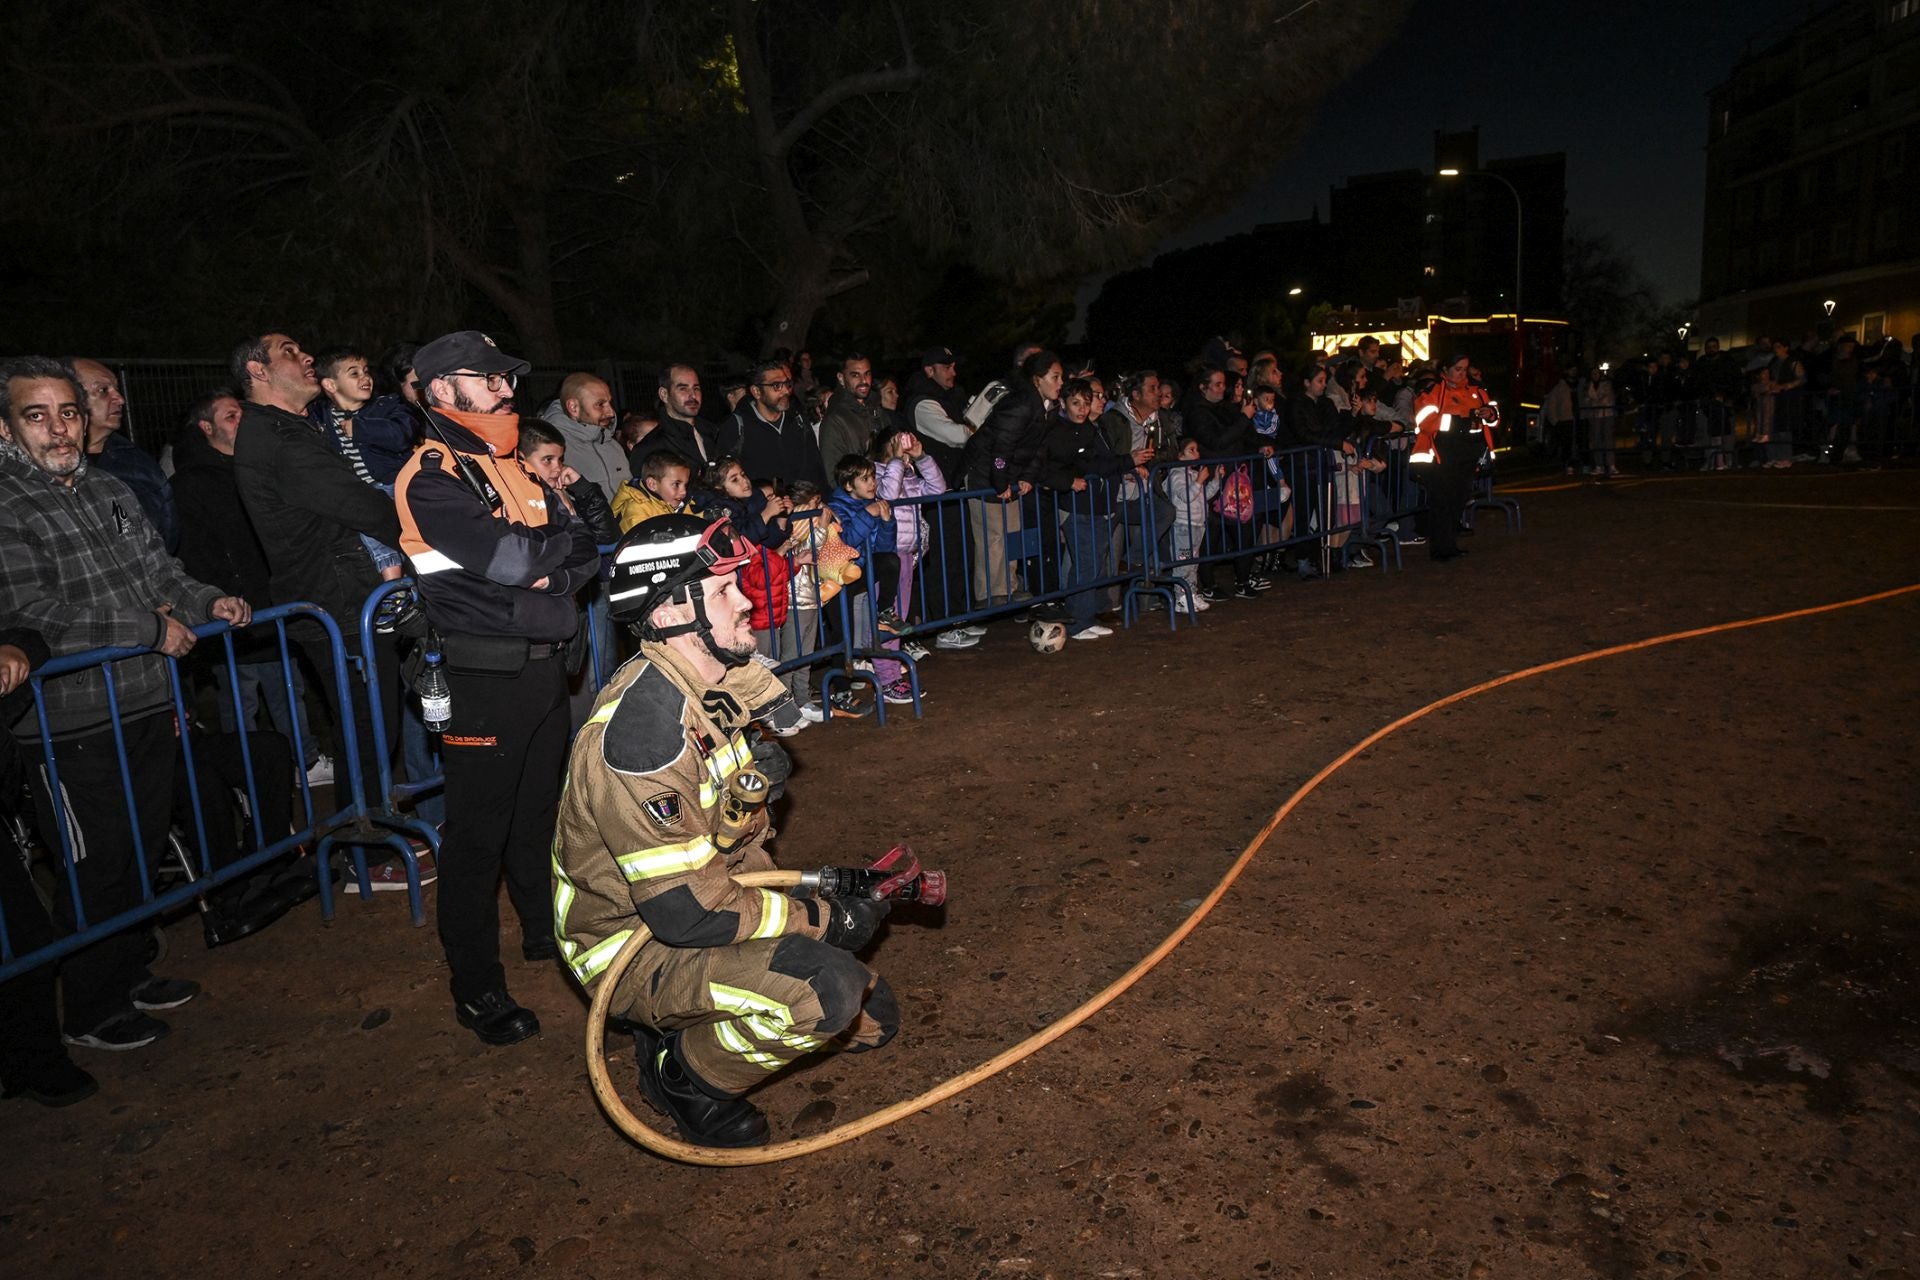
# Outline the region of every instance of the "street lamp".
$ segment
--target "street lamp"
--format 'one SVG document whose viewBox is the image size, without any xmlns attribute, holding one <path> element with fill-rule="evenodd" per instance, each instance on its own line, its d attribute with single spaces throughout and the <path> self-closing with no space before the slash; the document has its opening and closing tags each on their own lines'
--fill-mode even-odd
<svg viewBox="0 0 1920 1280">
<path fill-rule="evenodd" d="M 1290 288 L 1288 292 L 1288 297 L 1299 297 L 1303 292 L 1302 287 L 1297 285 Z"/>
<path fill-rule="evenodd" d="M 1437 169 L 1441 178 L 1470 177 L 1489 178 L 1499 182 L 1508 189 L 1514 200 L 1516 213 L 1515 277 L 1514 300 L 1515 328 L 1518 332 L 1522 313 L 1521 281 L 1523 258 L 1523 204 L 1517 188 L 1507 179 L 1496 173 L 1482 170 L 1466 171 L 1451 167 Z"/>
<path fill-rule="evenodd" d="M 1835 300 L 1831 299 L 1823 300 L 1822 306 L 1827 317 L 1830 319 L 1837 305 Z"/>
<path fill-rule="evenodd" d="M 1689 323 L 1683 322 L 1677 327 L 1677 334 L 1680 341 L 1684 347 L 1686 339 L 1691 327 Z"/>
</svg>

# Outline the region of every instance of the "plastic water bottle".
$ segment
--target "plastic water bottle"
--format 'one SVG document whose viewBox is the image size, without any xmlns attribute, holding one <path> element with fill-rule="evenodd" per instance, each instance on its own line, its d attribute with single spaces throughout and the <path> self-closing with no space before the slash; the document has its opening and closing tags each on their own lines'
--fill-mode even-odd
<svg viewBox="0 0 1920 1280">
<path fill-rule="evenodd" d="M 451 693 L 441 654 L 437 649 L 428 649 L 425 654 L 423 670 L 417 685 L 417 692 L 420 698 L 424 725 L 431 732 L 443 732 L 451 722 Z"/>
</svg>

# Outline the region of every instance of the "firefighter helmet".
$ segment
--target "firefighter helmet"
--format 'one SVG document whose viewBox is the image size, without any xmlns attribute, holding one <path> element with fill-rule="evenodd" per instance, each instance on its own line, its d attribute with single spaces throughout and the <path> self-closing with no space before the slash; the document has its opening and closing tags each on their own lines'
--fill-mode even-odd
<svg viewBox="0 0 1920 1280">
<path fill-rule="evenodd" d="M 738 665 L 735 657 L 713 646 L 702 593 L 696 588 L 699 580 L 733 573 L 749 561 L 749 550 L 734 539 L 724 518 L 712 520 L 680 512 L 651 517 L 634 526 L 615 547 L 607 597 L 613 619 L 633 626 L 646 639 L 666 639 L 679 634 L 699 632 L 714 655 L 729 665 Z M 691 604 L 696 618 L 692 622 L 662 627 L 651 621 L 656 606 L 667 601 Z"/>
</svg>

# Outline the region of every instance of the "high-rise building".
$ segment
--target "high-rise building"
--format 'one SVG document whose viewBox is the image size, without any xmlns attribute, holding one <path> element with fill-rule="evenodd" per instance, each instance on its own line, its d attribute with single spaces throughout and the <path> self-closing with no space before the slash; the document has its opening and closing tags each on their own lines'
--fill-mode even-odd
<svg viewBox="0 0 1920 1280">
<path fill-rule="evenodd" d="M 1906 340 L 1920 330 L 1920 0 L 1842 0 L 1817 11 L 1783 37 L 1744 58 L 1710 96 L 1701 294 L 1694 335 L 1737 346 L 1766 336 L 1797 341 L 1809 331 L 1850 332 L 1867 343 L 1889 334 Z"/>
</svg>

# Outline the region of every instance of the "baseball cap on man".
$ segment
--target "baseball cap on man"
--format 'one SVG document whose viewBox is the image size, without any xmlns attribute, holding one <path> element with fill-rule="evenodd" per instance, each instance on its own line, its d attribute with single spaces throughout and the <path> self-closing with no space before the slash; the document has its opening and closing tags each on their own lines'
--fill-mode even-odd
<svg viewBox="0 0 1920 1280">
<path fill-rule="evenodd" d="M 491 338 L 479 331 L 457 331 L 435 339 L 419 348 L 415 355 L 413 367 L 422 384 L 458 371 L 465 371 L 477 374 L 524 374 L 531 368 L 529 362 L 508 355 L 500 350 Z"/>
<path fill-rule="evenodd" d="M 922 353 L 920 362 L 923 367 L 945 364 L 952 364 L 957 362 L 957 358 L 954 352 L 949 348 L 942 346 L 928 349 Z"/>
</svg>

